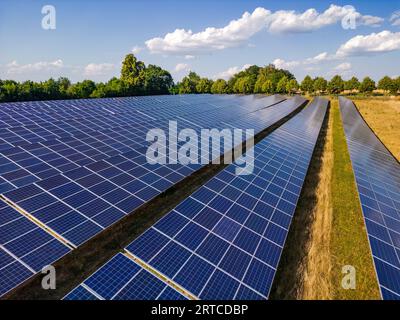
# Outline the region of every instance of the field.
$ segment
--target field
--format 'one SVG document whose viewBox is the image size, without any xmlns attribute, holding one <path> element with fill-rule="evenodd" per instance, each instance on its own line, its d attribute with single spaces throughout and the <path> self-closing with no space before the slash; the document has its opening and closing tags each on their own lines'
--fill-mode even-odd
<svg viewBox="0 0 400 320">
<path fill-rule="evenodd" d="M 396 158 L 400 161 L 400 98 L 363 98 L 353 99 L 357 107 L 367 122 L 374 131 Z"/>
<path fill-rule="evenodd" d="M 331 108 L 316 148 L 314 155 L 288 238 L 287 245 L 281 260 L 282 264 L 278 272 L 271 297 L 275 299 L 380 299 L 380 295 L 365 228 L 344 133 L 337 98 L 331 98 Z M 355 102 L 361 113 L 374 131 L 398 159 L 400 155 L 400 100 L 376 98 L 362 99 L 358 98 Z M 341 283 L 343 277 L 342 268 L 346 265 L 353 265 L 356 270 L 356 290 L 346 290 L 342 288 Z"/>
</svg>

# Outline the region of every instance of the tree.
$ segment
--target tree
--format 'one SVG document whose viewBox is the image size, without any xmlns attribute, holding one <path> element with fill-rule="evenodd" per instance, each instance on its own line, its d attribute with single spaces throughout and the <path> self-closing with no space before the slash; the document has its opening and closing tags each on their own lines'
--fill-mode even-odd
<svg viewBox="0 0 400 320">
<path fill-rule="evenodd" d="M 197 91 L 196 87 L 199 81 L 200 81 L 200 77 L 194 72 L 190 72 L 187 77 L 186 75 L 179 84 L 178 86 L 179 88 L 179 94 L 186 94 L 197 93 Z"/>
<path fill-rule="evenodd" d="M 252 80 L 250 76 L 246 76 L 238 79 L 236 81 L 233 89 L 235 93 L 240 93 L 245 94 L 252 93 L 254 89 L 252 85 Z"/>
<path fill-rule="evenodd" d="M 68 94 L 73 98 L 89 98 L 90 96 L 96 88 L 96 84 L 91 80 L 85 80 L 81 82 L 78 82 L 70 87 L 68 90 Z"/>
<path fill-rule="evenodd" d="M 341 93 L 344 89 L 344 82 L 340 75 L 335 75 L 330 81 L 328 84 L 328 89 L 329 93 L 333 94 L 337 94 Z"/>
<path fill-rule="evenodd" d="M 254 87 L 254 93 L 262 93 L 264 92 L 262 86 L 263 88 L 263 85 L 267 79 L 265 75 L 261 74 L 259 74 L 257 78 L 257 80 Z"/>
<path fill-rule="evenodd" d="M 310 76 L 308 74 L 302 81 L 300 86 L 302 91 L 305 92 L 309 93 L 309 94 L 314 92 L 314 82 Z"/>
<path fill-rule="evenodd" d="M 346 81 L 345 80 L 344 89 L 346 90 L 353 91 L 355 90 L 359 90 L 360 84 L 359 79 L 353 76 L 350 80 Z"/>
<path fill-rule="evenodd" d="M 314 83 L 313 87 L 315 92 L 322 93 L 326 91 L 327 89 L 327 80 L 326 80 L 322 77 L 316 77 L 318 78 L 314 79 Z"/>
<path fill-rule="evenodd" d="M 197 84 L 196 87 L 196 91 L 199 93 L 211 93 L 211 88 L 213 84 L 213 81 L 209 79 L 205 78 L 201 78 Z"/>
<path fill-rule="evenodd" d="M 211 87 L 211 93 L 216 94 L 220 94 L 227 93 L 228 85 L 227 87 L 227 82 L 223 79 L 219 79 L 215 81 L 214 82 Z"/>
<path fill-rule="evenodd" d="M 274 90 L 273 84 L 271 80 L 267 80 L 263 83 L 262 88 L 262 92 L 265 93 L 271 94 L 275 91 Z"/>
<path fill-rule="evenodd" d="M 299 86 L 296 80 L 294 79 L 292 79 L 288 81 L 286 85 L 286 90 L 289 94 L 293 94 L 294 93 L 298 90 Z"/>
<path fill-rule="evenodd" d="M 287 88 L 288 80 L 286 76 L 285 76 L 281 78 L 277 84 L 276 91 L 279 93 L 285 93 L 287 92 Z"/>
<path fill-rule="evenodd" d="M 375 83 L 370 77 L 365 77 L 361 83 L 360 86 L 360 92 L 365 93 L 371 93 L 376 88 Z"/>
<path fill-rule="evenodd" d="M 128 87 L 130 92 L 134 94 L 140 93 L 144 88 L 145 68 L 145 64 L 141 61 L 137 60 L 137 58 L 132 54 L 128 54 L 122 63 L 121 74 L 121 80 L 125 82 Z"/>
<path fill-rule="evenodd" d="M 173 85 L 173 80 L 171 75 L 168 71 L 164 70 L 158 66 L 152 65 L 148 65 L 148 67 L 144 69 L 144 93 L 153 95 L 160 94 L 168 94 Z"/>
<path fill-rule="evenodd" d="M 397 92 L 397 88 L 395 80 L 387 76 L 386 76 L 379 80 L 378 85 L 378 89 L 384 90 L 387 94 L 388 92 L 393 94 Z"/>
</svg>

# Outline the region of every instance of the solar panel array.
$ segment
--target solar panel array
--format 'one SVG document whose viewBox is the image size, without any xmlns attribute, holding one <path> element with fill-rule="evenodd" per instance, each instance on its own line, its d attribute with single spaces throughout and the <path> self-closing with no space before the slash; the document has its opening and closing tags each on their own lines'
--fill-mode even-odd
<svg viewBox="0 0 400 320">
<path fill-rule="evenodd" d="M 12 207 L 8 208 L 41 228 L 69 250 L 78 246 L 201 167 L 201 164 L 149 165 L 144 154 L 149 143 L 145 139 L 147 131 L 155 127 L 168 130 L 168 120 L 178 120 L 181 125 L 200 130 L 201 125 L 208 123 L 208 127 L 225 128 L 228 122 L 233 125 L 237 119 L 255 119 L 256 132 L 268 127 L 289 114 L 305 102 L 302 98 L 286 100 L 278 95 L 259 99 L 253 96 L 172 96 L 36 102 L 0 104 L 0 191 L 2 199 L 10 203 Z M 17 227 L 15 232 L 21 239 L 20 246 L 29 249 L 33 242 L 38 247 L 44 241 L 39 235 L 24 241 L 25 229 Z M 36 272 L 39 268 L 60 258 L 65 252 L 47 249 L 47 256 L 40 259 L 41 263 L 30 270 Z M 1 283 L 0 296 L 12 288 L 7 284 Z M 3 268 L 12 268 L 5 257 Z"/>
<path fill-rule="evenodd" d="M 126 247 L 126 255 L 123 260 L 120 253 L 65 297 L 65 299 L 80 299 L 80 293 L 84 288 L 100 299 L 121 299 L 119 292 L 126 292 L 126 286 L 134 291 L 147 286 L 145 281 L 134 281 L 131 272 L 131 264 L 136 271 L 136 262 L 153 273 L 160 280 L 165 280 L 174 287 L 190 297 L 209 300 L 218 299 L 264 299 L 268 297 L 275 273 L 321 126 L 327 109 L 328 101 L 317 97 L 308 107 L 254 146 L 254 173 L 244 176 L 235 175 L 236 164 L 232 164 L 219 173 Z M 155 295 L 143 294 L 138 299 L 155 299 Z M 124 299 L 136 299 L 137 295 L 126 293 Z M 114 268 L 116 260 L 122 262 Z"/>
<path fill-rule="evenodd" d="M 383 299 L 400 299 L 400 164 L 376 136 L 366 123 L 351 100 L 340 96 L 340 107 L 349 151 L 359 195 L 361 205 L 375 267 Z"/>
</svg>

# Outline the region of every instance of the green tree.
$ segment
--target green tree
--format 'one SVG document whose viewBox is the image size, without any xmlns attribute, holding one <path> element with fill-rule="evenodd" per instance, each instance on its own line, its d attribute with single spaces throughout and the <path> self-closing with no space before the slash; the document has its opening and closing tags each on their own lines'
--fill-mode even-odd
<svg viewBox="0 0 400 320">
<path fill-rule="evenodd" d="M 312 78 L 308 75 L 303 79 L 300 86 L 302 91 L 302 92 L 306 92 L 310 94 L 314 92 L 314 82 Z"/>
<path fill-rule="evenodd" d="M 89 98 L 92 93 L 96 88 L 96 84 L 91 80 L 83 80 L 85 81 L 75 83 L 75 84 L 68 88 L 68 94 L 73 98 Z"/>
<path fill-rule="evenodd" d="M 219 79 L 215 81 L 214 82 L 211 87 L 211 93 L 216 94 L 222 94 L 227 93 L 228 85 L 227 87 L 227 82 L 223 79 Z"/>
<path fill-rule="evenodd" d="M 328 85 L 328 89 L 329 93 L 333 94 L 337 94 L 341 93 L 344 89 L 344 82 L 340 75 L 336 75 L 329 81 Z"/>
<path fill-rule="evenodd" d="M 295 93 L 298 89 L 299 87 L 298 82 L 294 79 L 292 79 L 288 81 L 286 85 L 286 89 L 287 93 L 291 94 Z"/>
<path fill-rule="evenodd" d="M 137 60 L 137 58 L 133 54 L 129 54 L 125 56 L 125 57 L 122 63 L 121 74 L 121 80 L 127 84 L 128 89 L 132 94 L 136 94 L 140 93 L 144 90 L 145 74 L 145 64 L 141 61 Z"/>
<path fill-rule="evenodd" d="M 197 93 L 197 91 L 196 87 L 199 81 L 200 81 L 200 77 L 194 72 L 190 72 L 187 77 L 186 75 L 178 85 L 180 94 L 190 94 Z"/>
<path fill-rule="evenodd" d="M 328 82 L 322 77 L 316 77 L 318 78 L 314 79 L 314 83 L 313 87 L 315 92 L 322 93 L 324 93 L 327 89 Z"/>
<path fill-rule="evenodd" d="M 0 89 L 0 99 L 3 101 L 18 101 L 18 97 L 19 95 L 18 93 L 19 87 L 17 82 L 12 80 L 3 80 Z"/>
<path fill-rule="evenodd" d="M 287 92 L 287 88 L 288 80 L 286 76 L 285 76 L 281 78 L 277 84 L 276 91 L 276 92 L 281 93 L 285 93 Z"/>
<path fill-rule="evenodd" d="M 350 91 L 359 90 L 360 84 L 359 79 L 353 76 L 350 80 L 346 81 L 345 81 L 344 85 L 344 89 Z"/>
<path fill-rule="evenodd" d="M 360 92 L 365 93 L 371 93 L 376 88 L 375 83 L 370 77 L 365 77 L 361 83 L 360 86 Z"/>
<path fill-rule="evenodd" d="M 158 66 L 150 64 L 144 71 L 144 88 L 145 94 L 149 94 L 153 95 L 160 94 L 168 94 L 173 85 L 173 80 L 171 75 L 168 71 L 164 70 Z"/>
<path fill-rule="evenodd" d="M 262 92 L 265 93 L 271 94 L 274 93 L 274 88 L 273 84 L 271 80 L 267 80 L 263 83 L 262 88 Z"/>
<path fill-rule="evenodd" d="M 387 94 L 388 92 L 392 94 L 397 92 L 397 88 L 395 80 L 387 76 L 386 76 L 379 80 L 378 85 L 378 89 L 384 90 Z"/>
<path fill-rule="evenodd" d="M 211 93 L 211 88 L 213 84 L 213 81 L 209 79 L 205 78 L 201 78 L 196 85 L 196 91 L 199 93 Z"/>
<path fill-rule="evenodd" d="M 263 85 L 267 79 L 265 75 L 261 73 L 261 74 L 258 75 L 257 80 L 255 83 L 254 88 L 254 93 L 263 93 L 266 91 L 263 91 Z"/>
</svg>

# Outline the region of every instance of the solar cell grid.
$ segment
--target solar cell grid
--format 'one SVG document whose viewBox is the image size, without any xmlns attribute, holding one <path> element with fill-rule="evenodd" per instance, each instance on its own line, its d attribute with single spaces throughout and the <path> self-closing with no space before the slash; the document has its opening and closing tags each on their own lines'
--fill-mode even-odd
<svg viewBox="0 0 400 320">
<path fill-rule="evenodd" d="M 340 106 L 347 142 L 356 182 L 373 258 L 383 299 L 400 300 L 400 169 L 400 164 L 370 129 L 352 102 L 346 98 L 340 97 Z"/>
<path fill-rule="evenodd" d="M 207 183 L 129 245 L 126 250 L 137 257 L 162 274 L 180 285 L 192 294 L 202 299 L 267 299 L 282 248 L 314 147 L 327 107 L 327 101 L 316 99 L 312 104 L 298 115 L 255 146 L 255 169 L 252 175 L 242 177 L 234 175 L 235 165 L 229 166 Z M 296 136 L 303 129 L 302 138 Z M 289 188 L 290 184 L 296 187 Z"/>
<path fill-rule="evenodd" d="M 225 127 L 226 123 L 240 117 L 244 119 L 250 113 L 258 113 L 261 108 L 282 101 L 282 97 L 276 96 L 265 98 L 223 96 L 185 97 L 130 98 L 120 99 L 55 101 L 2 104 L 0 127 L 2 134 L 2 143 L 0 159 L 0 193 L 68 241 L 71 245 L 78 246 L 202 166 L 200 165 L 148 165 L 143 153 L 146 148 L 145 133 L 156 125 L 168 130 L 167 119 L 176 119 L 190 125 Z M 258 119 L 256 132 L 274 123 L 300 106 L 306 100 L 297 98 L 284 102 L 279 106 L 249 117 Z M 41 251 L 43 261 L 52 261 L 53 250 L 51 240 L 47 245 L 50 253 L 48 258 Z M 28 257 L 36 270 L 41 263 L 37 259 Z M 180 236 L 185 240 L 185 232 Z"/>
</svg>

